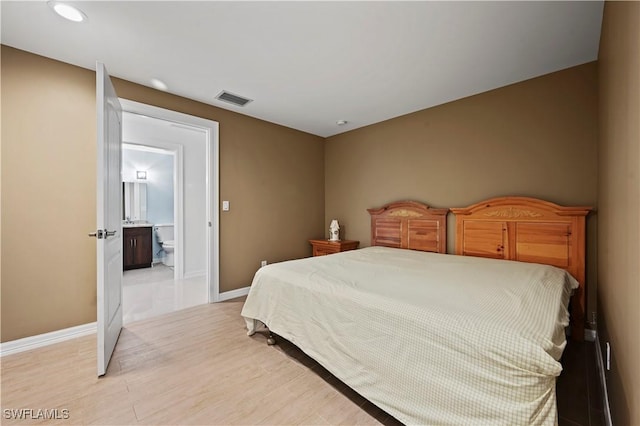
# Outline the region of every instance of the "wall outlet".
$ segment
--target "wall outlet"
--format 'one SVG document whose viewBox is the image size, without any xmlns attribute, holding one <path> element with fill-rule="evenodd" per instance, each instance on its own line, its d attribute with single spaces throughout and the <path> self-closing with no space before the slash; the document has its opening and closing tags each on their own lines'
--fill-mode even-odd
<svg viewBox="0 0 640 426">
<path fill-rule="evenodd" d="M 262 260 L 261 263 L 261 267 L 263 267 L 267 265 L 267 260 Z"/>
</svg>

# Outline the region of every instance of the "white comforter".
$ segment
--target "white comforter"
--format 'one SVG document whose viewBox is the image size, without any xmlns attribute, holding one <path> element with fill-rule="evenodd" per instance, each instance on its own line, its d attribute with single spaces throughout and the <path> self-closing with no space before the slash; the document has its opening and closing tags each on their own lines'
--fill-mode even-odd
<svg viewBox="0 0 640 426">
<path fill-rule="evenodd" d="M 404 423 L 441 425 L 446 424 L 553 424 L 557 422 L 555 381 L 562 369 L 559 359 L 566 343 L 564 329 L 568 322 L 567 306 L 571 291 L 579 285 L 567 272 L 557 268 L 535 264 L 420 252 L 380 247 L 371 247 L 359 250 L 274 264 L 262 268 L 257 272 L 242 312 L 251 336 L 260 320 L 272 331 L 291 341 L 340 379 L 369 400 Z"/>
</svg>

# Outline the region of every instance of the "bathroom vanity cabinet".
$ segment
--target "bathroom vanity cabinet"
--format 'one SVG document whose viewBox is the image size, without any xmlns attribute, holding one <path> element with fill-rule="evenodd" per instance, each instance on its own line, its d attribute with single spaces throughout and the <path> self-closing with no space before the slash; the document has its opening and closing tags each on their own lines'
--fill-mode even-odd
<svg viewBox="0 0 640 426">
<path fill-rule="evenodd" d="M 152 226 L 137 226 L 135 227 L 123 227 L 123 270 L 151 267 L 153 257 L 152 252 Z"/>
</svg>

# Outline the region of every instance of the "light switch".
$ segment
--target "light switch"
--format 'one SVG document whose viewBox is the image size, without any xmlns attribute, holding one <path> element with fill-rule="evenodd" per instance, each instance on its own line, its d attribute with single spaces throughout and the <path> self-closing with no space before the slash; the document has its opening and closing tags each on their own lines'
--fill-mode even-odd
<svg viewBox="0 0 640 426">
<path fill-rule="evenodd" d="M 230 206 L 229 201 L 223 201 L 222 204 L 222 210 L 224 211 L 228 211 L 230 210 Z"/>
</svg>

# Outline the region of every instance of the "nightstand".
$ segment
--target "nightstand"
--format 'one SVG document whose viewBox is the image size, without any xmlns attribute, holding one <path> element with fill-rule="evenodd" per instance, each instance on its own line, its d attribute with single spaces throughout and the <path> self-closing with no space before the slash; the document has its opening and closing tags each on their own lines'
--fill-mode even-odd
<svg viewBox="0 0 640 426">
<path fill-rule="evenodd" d="M 312 246 L 313 250 L 313 256 L 321 256 L 351 250 L 357 249 L 359 245 L 359 241 L 349 240 L 334 241 L 324 240 L 309 240 L 309 242 Z"/>
</svg>

